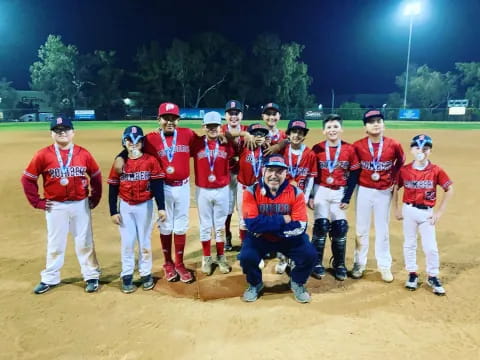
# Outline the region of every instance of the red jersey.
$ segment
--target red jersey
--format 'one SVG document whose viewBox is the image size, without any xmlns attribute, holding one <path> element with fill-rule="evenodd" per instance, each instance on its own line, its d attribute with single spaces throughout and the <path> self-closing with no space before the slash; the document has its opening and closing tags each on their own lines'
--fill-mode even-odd
<svg viewBox="0 0 480 360">
<path fill-rule="evenodd" d="M 177 136 L 172 160 L 171 163 L 168 159 L 167 152 L 165 149 L 160 132 L 158 130 L 151 132 L 145 136 L 143 148 L 144 152 L 149 154 L 155 156 L 160 163 L 163 175 L 164 173 L 166 185 L 170 181 L 186 180 L 190 175 L 190 148 L 198 135 L 189 128 L 176 128 L 176 132 Z M 170 135 L 165 135 L 165 141 L 168 148 L 171 148 L 174 140 L 174 134 Z"/>
<path fill-rule="evenodd" d="M 259 180 L 262 175 L 261 172 L 263 161 L 263 153 L 261 148 L 257 147 L 254 151 L 244 148 L 240 156 L 239 163 L 239 173 L 237 179 L 239 183 L 246 186 L 250 186 L 254 184 Z M 255 175 L 254 167 L 259 172 Z"/>
<path fill-rule="evenodd" d="M 449 186 L 453 183 L 448 176 L 445 171 L 435 164 L 429 163 L 425 169 L 421 170 L 415 169 L 412 163 L 406 165 L 401 168 L 398 175 L 398 187 L 404 187 L 403 202 L 418 205 L 425 205 L 430 207 L 434 207 L 436 202 L 436 188 L 438 184 L 445 191 L 447 191 Z"/>
<path fill-rule="evenodd" d="M 195 182 L 196 185 L 203 188 L 220 188 L 229 185 L 230 181 L 229 162 L 234 153 L 234 149 L 232 143 L 220 144 L 219 140 L 208 140 L 207 142 L 211 161 L 213 161 L 215 149 L 218 144 L 217 156 L 213 164 L 214 164 L 213 171 L 211 171 L 208 156 L 205 145 L 206 136 L 197 139 L 192 146 L 192 153 L 194 160 Z"/>
<path fill-rule="evenodd" d="M 328 168 L 326 152 L 326 141 L 317 144 L 313 147 L 313 151 L 316 155 L 318 163 L 318 175 L 315 179 L 315 184 L 331 188 L 336 188 L 346 186 L 349 173 L 360 168 L 360 164 L 354 146 L 344 141 L 341 141 L 341 148 L 337 163 L 331 174 L 330 173 Z M 330 161 L 334 161 L 337 148 L 336 146 L 329 146 Z M 329 177 L 333 178 L 333 182 L 329 184 L 326 179 Z"/>
<path fill-rule="evenodd" d="M 317 177 L 317 162 L 315 154 L 311 149 L 305 146 L 300 158 L 300 162 L 298 164 L 299 156 L 292 151 L 292 153 L 290 144 L 284 148 L 283 153 L 285 161 L 288 166 L 288 173 L 287 178 L 289 181 L 292 180 L 296 182 L 298 187 L 304 192 L 306 184 L 306 179 L 309 177 Z M 291 161 L 289 154 L 291 152 Z"/>
<path fill-rule="evenodd" d="M 230 172 L 234 174 L 238 174 L 239 170 L 239 161 L 238 157 L 239 157 L 243 149 L 244 145 L 244 141 L 243 137 L 236 137 L 233 142 L 234 144 L 234 148 L 235 152 L 234 156 L 230 159 L 230 165 L 229 163 L 230 171 Z M 221 127 L 222 134 L 230 130 L 229 125 L 224 123 Z M 239 131 L 247 131 L 248 127 L 248 126 L 240 124 L 240 129 Z M 238 130 L 238 128 L 234 129 Z"/>
<path fill-rule="evenodd" d="M 383 137 L 383 147 L 381 156 L 375 169 L 374 164 L 374 160 L 368 146 L 368 136 L 357 141 L 353 144 L 361 166 L 361 170 L 359 178 L 359 185 L 370 188 L 382 190 L 388 189 L 394 182 L 398 172 L 404 163 L 405 157 L 401 144 L 392 138 Z M 379 148 L 379 143 L 373 143 L 373 151 L 375 159 L 377 159 Z M 372 174 L 376 172 L 380 175 L 379 179 L 375 182 L 372 178 Z"/>
<path fill-rule="evenodd" d="M 270 145 L 274 145 L 287 138 L 287 136 L 285 132 L 284 131 L 277 128 L 276 130 L 272 132 L 271 129 L 268 137 L 270 140 Z"/>
<path fill-rule="evenodd" d="M 163 174 L 159 163 L 156 158 L 148 154 L 143 154 L 140 158 L 134 159 L 128 158 L 125 163 L 123 173 L 119 175 L 112 166 L 107 183 L 114 185 L 119 185 L 119 197 L 130 205 L 136 205 L 151 199 L 153 195 L 150 189 L 150 180 L 163 178 Z"/>
<path fill-rule="evenodd" d="M 53 144 L 38 151 L 22 174 L 26 180 L 37 182 L 39 176 L 42 176 L 43 182 L 44 198 L 50 200 L 62 202 L 67 201 L 77 201 L 85 199 L 89 196 L 89 180 L 87 174 L 91 179 L 95 177 L 101 177 L 101 172 L 98 165 L 90 153 L 84 148 L 77 145 L 73 145 L 73 151 L 70 163 L 66 170 L 66 176 L 69 182 L 65 186 L 60 183 L 63 176 L 56 153 Z M 66 166 L 68 161 L 69 150 L 60 150 L 60 154 L 64 165 Z M 98 200 L 100 199 L 100 194 L 97 194 Z M 94 195 L 92 190 L 92 197 Z"/>
</svg>

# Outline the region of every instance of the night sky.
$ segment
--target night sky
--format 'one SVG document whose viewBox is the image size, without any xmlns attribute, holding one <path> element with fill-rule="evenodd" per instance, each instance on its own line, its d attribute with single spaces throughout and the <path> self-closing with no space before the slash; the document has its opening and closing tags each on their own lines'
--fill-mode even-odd
<svg viewBox="0 0 480 360">
<path fill-rule="evenodd" d="M 283 42 L 293 41 L 306 45 L 302 59 L 309 65 L 309 73 L 315 79 L 311 89 L 318 99 L 325 98 L 333 88 L 336 94 L 357 93 L 383 93 L 395 91 L 394 78 L 405 70 L 408 39 L 408 19 L 400 13 L 402 2 L 398 0 L 263 1 L 192 1 L 172 0 L 168 1 L 138 0 L 0 0 L 0 77 L 6 77 L 18 89 L 28 89 L 29 67 L 37 58 L 37 51 L 49 34 L 60 34 L 64 43 L 76 45 L 82 53 L 98 49 L 118 51 L 118 66 L 133 70 L 132 59 L 140 45 L 156 40 L 166 48 L 174 37 L 186 40 L 193 34 L 205 31 L 218 32 L 245 48 L 249 48 L 258 34 L 268 32 L 278 34 Z M 423 0 L 423 13 L 414 20 L 411 62 L 428 66 L 443 72 L 453 69 L 455 62 L 480 61 L 480 29 L 478 22 L 480 11 L 480 0 Z"/>
</svg>

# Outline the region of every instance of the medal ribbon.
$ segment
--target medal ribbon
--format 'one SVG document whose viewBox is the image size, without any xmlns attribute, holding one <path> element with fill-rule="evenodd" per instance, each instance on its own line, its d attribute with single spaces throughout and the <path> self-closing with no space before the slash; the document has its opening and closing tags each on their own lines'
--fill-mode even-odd
<svg viewBox="0 0 480 360">
<path fill-rule="evenodd" d="M 330 154 L 330 148 L 328 142 L 325 143 L 325 150 L 327 165 L 329 173 L 332 174 L 338 162 L 342 146 L 341 141 L 339 141 L 339 145 L 337 147 L 333 161 L 331 161 Z"/>
<path fill-rule="evenodd" d="M 289 162 L 288 167 L 288 171 L 292 177 L 293 178 L 295 178 L 298 172 L 299 167 L 302 157 L 305 147 L 305 146 L 303 143 L 300 148 L 300 153 L 298 156 L 297 161 L 295 167 L 293 166 L 292 161 L 292 152 L 291 145 L 289 146 L 288 157 Z"/>
<path fill-rule="evenodd" d="M 174 155 L 176 150 L 177 132 L 178 131 L 174 130 L 173 138 L 171 147 L 168 147 L 165 136 L 164 137 L 163 129 L 160 133 L 165 153 L 167 157 L 168 162 L 171 163 L 173 160 Z"/>
<path fill-rule="evenodd" d="M 205 151 L 209 165 L 210 169 L 210 172 L 213 173 L 214 169 L 214 164 L 216 159 L 218 155 L 219 146 L 219 142 L 217 141 L 216 140 L 215 148 L 213 152 L 213 156 L 211 156 L 211 151 L 208 146 L 208 142 L 206 138 L 204 138 L 205 147 Z"/>
<path fill-rule="evenodd" d="M 372 163 L 375 172 L 377 171 L 380 159 L 382 154 L 383 148 L 383 137 L 381 137 L 380 140 L 377 156 L 376 158 L 375 158 L 373 146 L 370 138 L 368 138 L 368 145 L 370 153 L 372 157 Z"/>
<path fill-rule="evenodd" d="M 259 148 L 259 154 L 258 163 L 257 160 L 255 157 L 255 151 L 251 151 L 252 157 L 252 165 L 255 177 L 258 178 L 260 173 L 260 171 L 262 164 L 263 153 L 261 148 Z"/>
<path fill-rule="evenodd" d="M 59 149 L 58 144 L 55 143 L 54 146 L 55 151 L 58 163 L 59 163 L 60 171 L 62 175 L 62 178 L 67 178 L 67 171 L 69 166 L 70 166 L 73 156 L 74 145 L 72 144 L 69 150 L 68 156 L 67 159 L 67 163 L 64 165 L 62 157 Z"/>
</svg>

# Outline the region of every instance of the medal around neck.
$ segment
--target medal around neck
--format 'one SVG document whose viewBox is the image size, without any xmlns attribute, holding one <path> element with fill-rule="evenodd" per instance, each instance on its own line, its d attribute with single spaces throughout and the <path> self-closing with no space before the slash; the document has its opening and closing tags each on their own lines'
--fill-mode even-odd
<svg viewBox="0 0 480 360">
<path fill-rule="evenodd" d="M 326 179 L 327 184 L 333 184 L 334 180 L 335 179 L 331 176 L 328 176 Z"/>
<path fill-rule="evenodd" d="M 216 177 L 212 172 L 208 177 L 208 181 L 212 183 L 215 182 L 216 178 Z"/>
<path fill-rule="evenodd" d="M 64 186 L 68 185 L 69 181 L 68 178 L 64 177 L 60 179 L 60 183 L 63 187 Z"/>
<path fill-rule="evenodd" d="M 173 174 L 175 172 L 175 168 L 172 166 L 168 166 L 166 169 L 167 174 Z"/>
<path fill-rule="evenodd" d="M 380 174 L 377 172 L 375 172 L 371 174 L 371 179 L 374 181 L 378 181 L 380 178 Z"/>
</svg>

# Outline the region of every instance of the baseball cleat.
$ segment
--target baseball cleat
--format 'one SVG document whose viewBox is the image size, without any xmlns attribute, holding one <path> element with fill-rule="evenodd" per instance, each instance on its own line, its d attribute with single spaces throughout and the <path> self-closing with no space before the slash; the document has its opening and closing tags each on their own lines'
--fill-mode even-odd
<svg viewBox="0 0 480 360">
<path fill-rule="evenodd" d="M 99 280 L 97 279 L 90 279 L 86 281 L 85 291 L 88 293 L 90 293 L 97 292 L 99 287 Z"/>
<path fill-rule="evenodd" d="M 233 251 L 232 241 L 232 237 L 231 233 L 226 235 L 226 239 L 224 247 L 225 251 Z"/>
<path fill-rule="evenodd" d="M 153 289 L 154 285 L 155 285 L 154 280 L 151 274 L 144 276 L 141 277 L 142 287 L 145 291 Z"/>
<path fill-rule="evenodd" d="M 405 288 L 409 289 L 407 290 L 415 291 L 418 287 L 418 277 L 417 273 L 413 272 L 409 273 L 409 276 L 405 284 Z"/>
<path fill-rule="evenodd" d="M 312 276 L 313 277 L 317 279 L 323 279 L 321 278 L 325 277 L 325 269 L 323 265 L 316 265 L 313 269 L 311 274 Z"/>
<path fill-rule="evenodd" d="M 192 276 L 191 272 L 186 269 L 183 263 L 181 264 L 175 265 L 175 270 L 179 276 L 181 282 L 188 283 L 190 283 L 194 281 L 193 274 Z"/>
<path fill-rule="evenodd" d="M 227 259 L 225 255 L 219 255 L 221 256 L 217 256 L 217 260 L 216 262 L 218 266 L 221 273 L 225 274 L 230 273 L 232 269 L 231 268 L 227 261 Z"/>
<path fill-rule="evenodd" d="M 344 281 L 347 277 L 347 269 L 344 267 L 346 266 L 340 266 L 333 268 L 334 274 L 335 279 L 339 281 Z"/>
<path fill-rule="evenodd" d="M 436 295 L 442 296 L 446 294 L 446 292 L 442 285 L 440 281 L 437 277 L 433 276 L 434 277 L 429 276 L 427 282 L 428 285 L 433 289 L 433 293 Z"/>
<path fill-rule="evenodd" d="M 394 279 L 393 275 L 390 270 L 391 269 L 379 269 L 380 273 L 381 273 L 381 277 L 383 281 L 389 283 L 393 281 Z"/>
<path fill-rule="evenodd" d="M 33 290 L 35 294 L 42 294 L 48 291 L 56 285 L 51 285 L 41 282 L 35 286 L 34 290 Z"/>
<path fill-rule="evenodd" d="M 208 276 L 209 276 L 212 274 L 213 270 L 213 261 L 211 256 L 203 256 L 202 259 L 201 271 Z"/>
<path fill-rule="evenodd" d="M 121 291 L 126 294 L 133 293 L 137 289 L 135 285 L 133 283 L 133 276 L 131 275 L 126 275 L 122 277 L 122 280 Z"/>
<path fill-rule="evenodd" d="M 172 262 L 168 262 L 163 265 L 163 266 L 165 277 L 168 282 L 174 282 L 178 280 L 178 275 L 176 271 L 175 272 L 175 267 L 173 263 Z"/>
<path fill-rule="evenodd" d="M 365 270 L 365 266 L 360 264 L 354 263 L 351 273 L 352 278 L 357 279 L 358 279 L 362 278 Z"/>
</svg>

